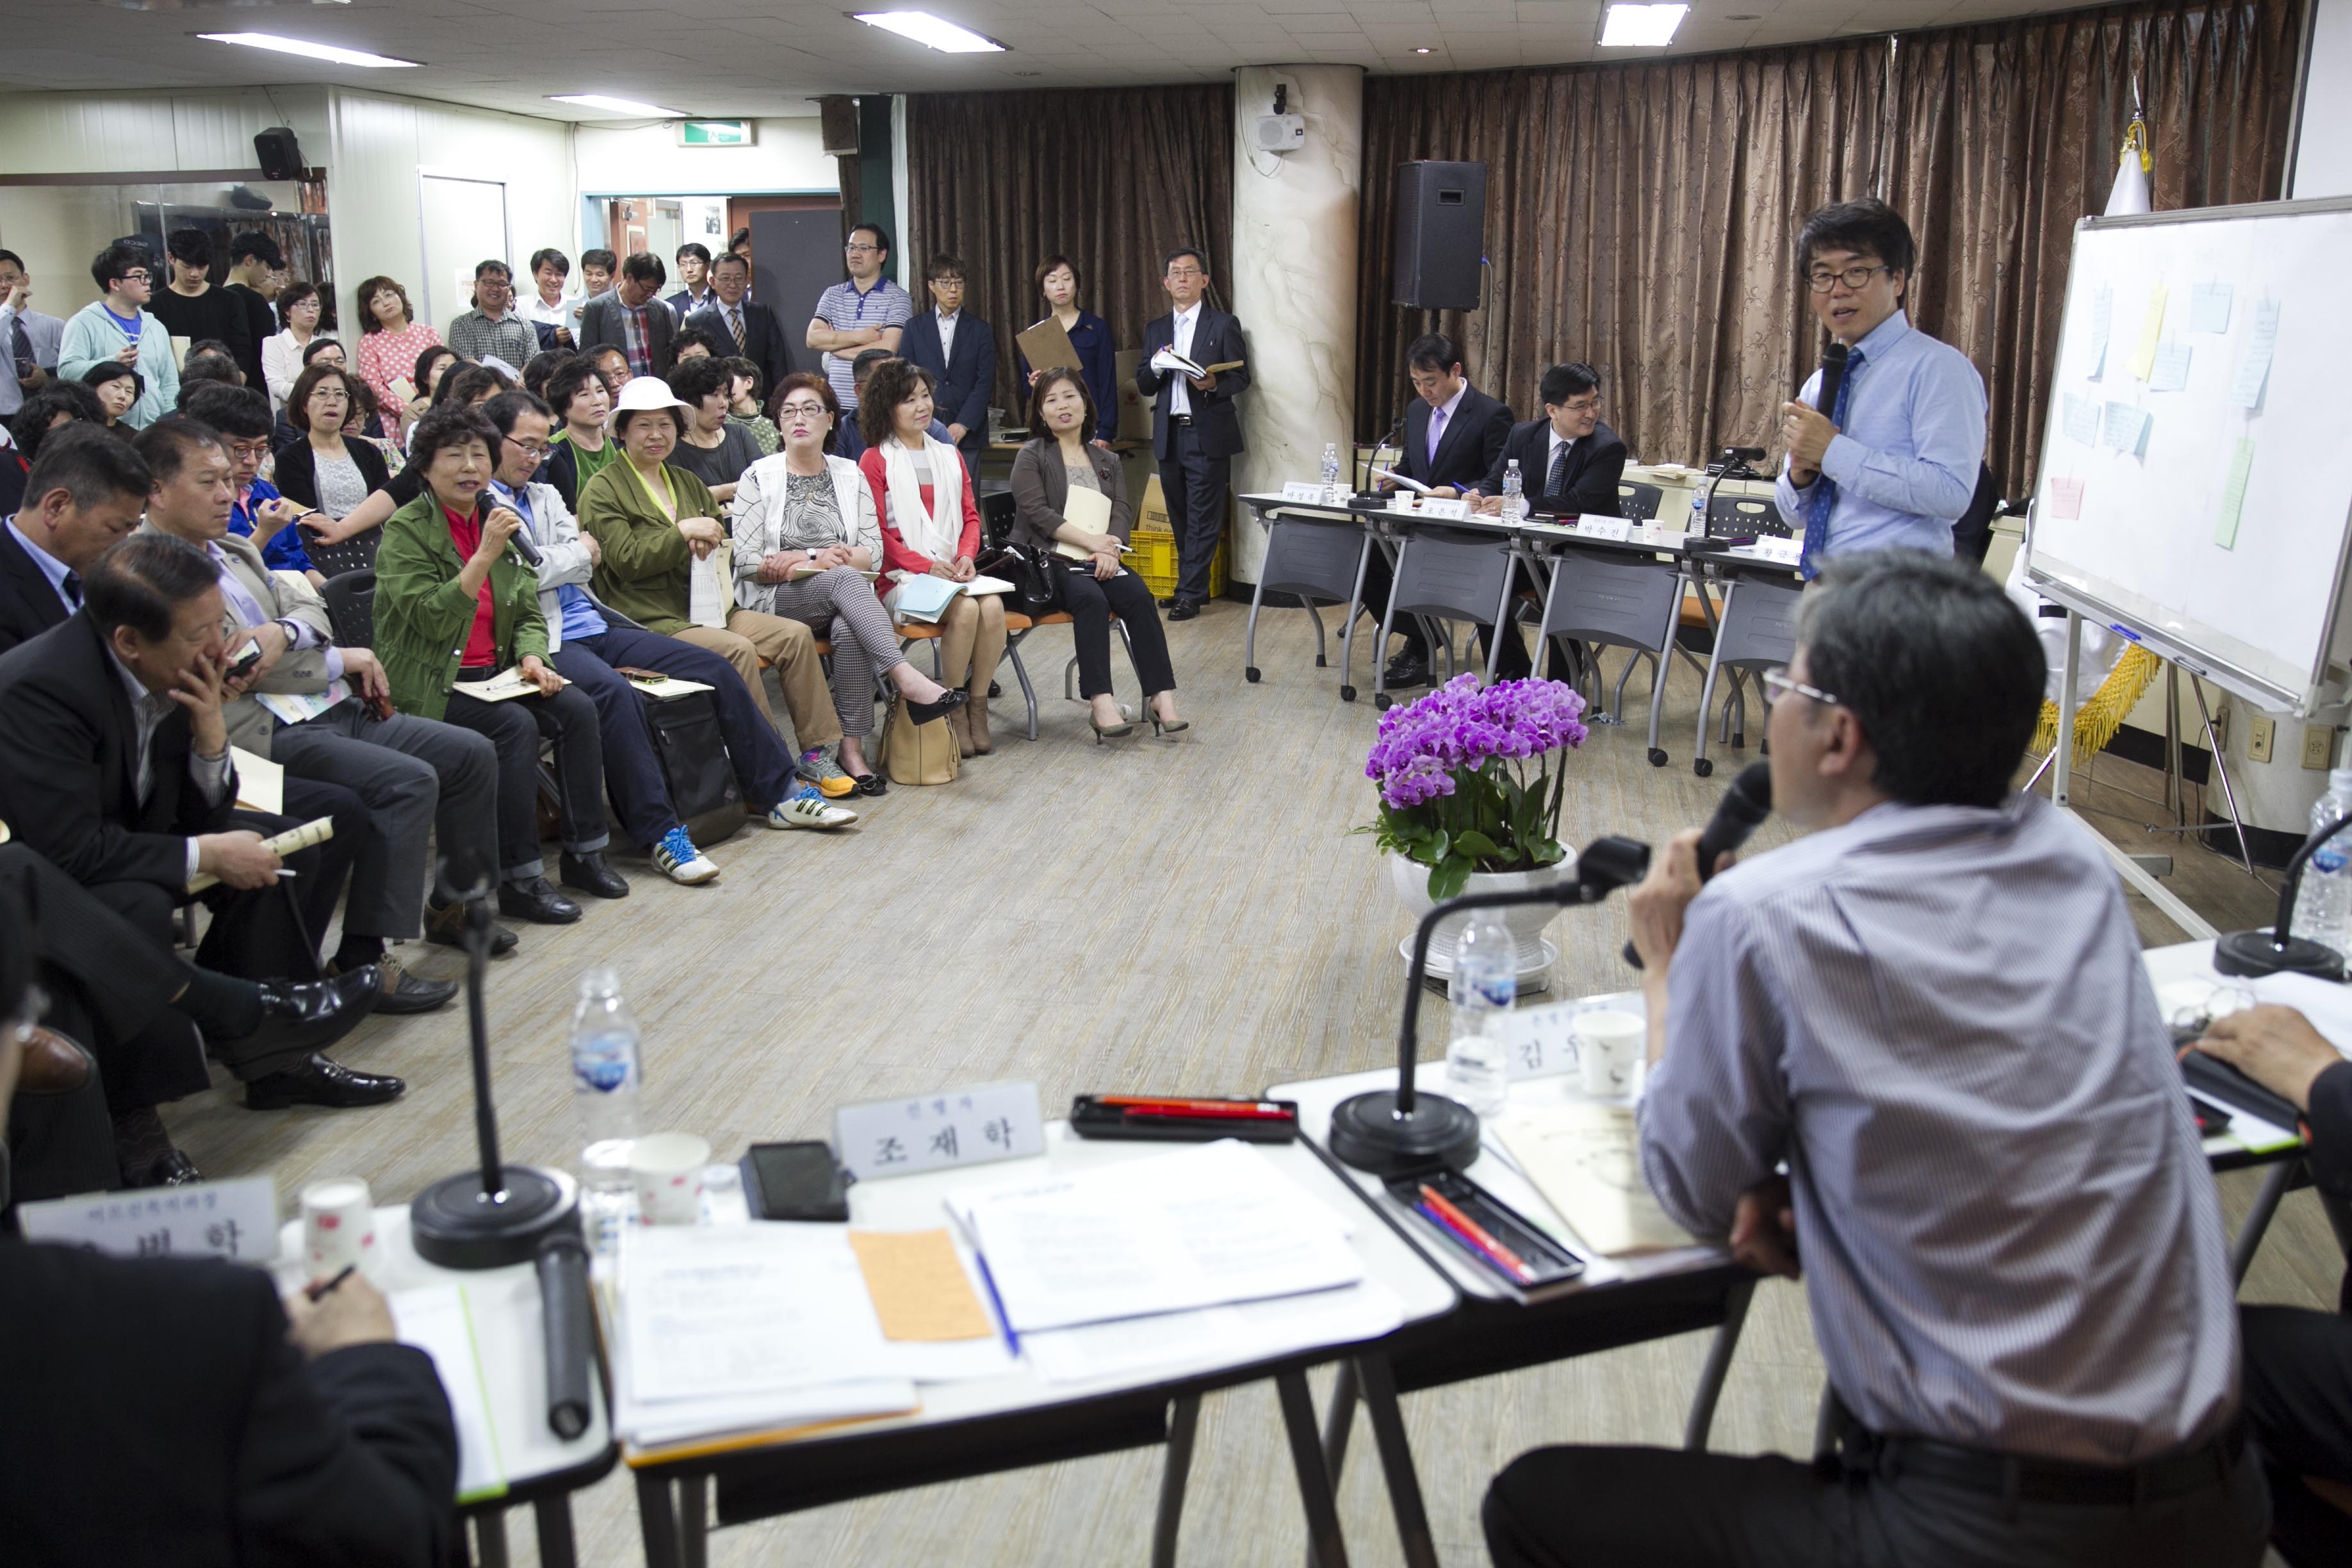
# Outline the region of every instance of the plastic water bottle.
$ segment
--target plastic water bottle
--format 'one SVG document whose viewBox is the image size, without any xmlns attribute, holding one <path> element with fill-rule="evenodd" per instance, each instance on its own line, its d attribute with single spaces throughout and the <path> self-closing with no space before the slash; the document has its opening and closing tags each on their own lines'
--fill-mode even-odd
<svg viewBox="0 0 2352 1568">
<path fill-rule="evenodd" d="M 641 1086 L 640 1027 L 623 999 L 615 969 L 604 965 L 585 972 L 581 980 L 570 1045 L 574 1098 L 580 1113 L 583 1144 L 579 1165 L 583 1185 L 593 1192 L 615 1193 L 629 1186 L 628 1161 L 638 1127 L 637 1101 Z"/>
<path fill-rule="evenodd" d="M 1523 480 L 1517 459 L 1507 459 L 1503 483 L 1501 516 L 1507 523 L 1517 523 L 1526 516 Z"/>
<path fill-rule="evenodd" d="M 1344 504 L 1345 499 L 1340 485 L 1341 465 L 1338 444 L 1327 443 L 1323 453 L 1321 464 L 1321 479 L 1328 502 L 1334 505 Z"/>
<path fill-rule="evenodd" d="M 2352 952 L 2352 827 L 2315 849 L 2304 869 L 2291 929 L 2294 935 L 2329 946 L 2340 953 Z M 2334 826 L 2352 813 L 2352 767 L 2331 770 L 2329 792 L 2315 803 L 2310 819 L 2313 832 Z"/>
<path fill-rule="evenodd" d="M 1512 1009 L 1516 997 L 1516 941 L 1496 910 L 1474 910 L 1459 938 L 1450 991 L 1451 1031 L 1446 1060 L 1450 1092 L 1454 1098 L 1484 1117 L 1502 1110 L 1508 1084 L 1504 1043 L 1490 1024 Z"/>
</svg>

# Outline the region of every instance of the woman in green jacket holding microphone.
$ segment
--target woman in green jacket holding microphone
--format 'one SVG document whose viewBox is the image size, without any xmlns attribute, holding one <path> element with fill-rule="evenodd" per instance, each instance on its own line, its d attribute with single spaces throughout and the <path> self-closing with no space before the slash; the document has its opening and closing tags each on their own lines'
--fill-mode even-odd
<svg viewBox="0 0 2352 1568">
<path fill-rule="evenodd" d="M 629 886 L 604 859 L 607 843 L 599 723 L 589 697 L 569 687 L 547 661 L 548 646 L 535 570 L 509 547 L 523 525 L 514 510 L 480 505 L 496 467 L 497 430 L 477 408 L 451 405 L 432 411 L 415 427 L 409 455 L 426 488 L 386 521 L 376 562 L 375 648 L 399 710 L 474 730 L 493 741 L 499 754 L 499 910 L 507 916 L 551 924 L 576 921 L 582 910 L 545 878 L 536 819 L 538 752 L 542 735 L 554 744 L 562 799 L 563 885 L 605 898 L 625 897 Z M 497 693 L 518 683 L 525 694 L 500 699 Z"/>
</svg>

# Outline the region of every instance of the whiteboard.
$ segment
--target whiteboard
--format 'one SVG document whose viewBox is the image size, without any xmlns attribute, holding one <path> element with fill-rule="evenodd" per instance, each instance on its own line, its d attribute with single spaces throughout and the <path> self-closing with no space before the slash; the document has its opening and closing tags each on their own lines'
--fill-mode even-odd
<svg viewBox="0 0 2352 1568">
<path fill-rule="evenodd" d="M 2352 200 L 2257 204 L 2118 219 L 2086 219 L 2077 226 L 2027 550 L 2027 575 L 2044 595 L 2142 640 L 2155 651 L 2266 708 L 2307 713 L 2319 705 L 2352 536 L 2352 409 L 2344 390 L 2352 358 L 2352 312 L 2342 304 L 2352 258 Z"/>
</svg>

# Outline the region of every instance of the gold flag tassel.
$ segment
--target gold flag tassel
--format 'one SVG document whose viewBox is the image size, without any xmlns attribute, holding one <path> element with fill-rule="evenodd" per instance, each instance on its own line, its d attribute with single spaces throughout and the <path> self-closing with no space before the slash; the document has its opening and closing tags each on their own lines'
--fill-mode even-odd
<svg viewBox="0 0 2352 1568">
<path fill-rule="evenodd" d="M 2076 709 L 2074 727 L 2074 762 L 2078 765 L 2088 762 L 2112 740 L 2161 668 L 2162 660 L 2141 646 L 2129 647 L 2095 692 Z M 2060 711 L 2057 703 L 2045 700 L 2031 746 L 2033 751 L 2045 753 L 2055 747 Z"/>
</svg>

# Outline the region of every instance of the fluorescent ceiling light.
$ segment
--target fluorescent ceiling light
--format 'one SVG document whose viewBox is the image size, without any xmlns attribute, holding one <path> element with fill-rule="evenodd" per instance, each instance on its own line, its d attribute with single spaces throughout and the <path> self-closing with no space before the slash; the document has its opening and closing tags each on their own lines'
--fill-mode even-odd
<svg viewBox="0 0 2352 1568">
<path fill-rule="evenodd" d="M 370 68 L 416 68 L 422 63 L 262 33 L 199 33 L 199 38 L 305 57 L 349 66 Z"/>
<path fill-rule="evenodd" d="M 859 22 L 889 31 L 945 53 L 1004 52 L 1005 46 L 927 12 L 918 10 L 852 14 Z"/>
<path fill-rule="evenodd" d="M 632 100 L 600 94 L 574 94 L 571 95 L 549 95 L 554 101 L 636 117 L 678 119 L 684 118 L 684 112 Z"/>
<path fill-rule="evenodd" d="M 1601 47 L 1661 47 L 1669 44 L 1689 7 L 1684 4 L 1612 4 L 1607 6 L 1604 28 L 1599 42 Z"/>
</svg>

